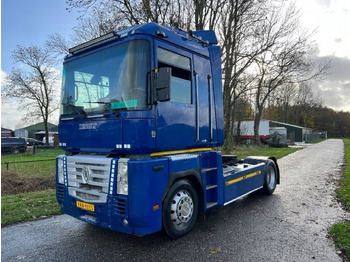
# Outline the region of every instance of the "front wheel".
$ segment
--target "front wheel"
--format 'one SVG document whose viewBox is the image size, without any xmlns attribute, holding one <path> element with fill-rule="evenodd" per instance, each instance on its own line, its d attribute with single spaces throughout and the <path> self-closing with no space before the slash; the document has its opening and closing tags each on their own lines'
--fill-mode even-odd
<svg viewBox="0 0 350 262">
<path fill-rule="evenodd" d="M 172 239 L 177 239 L 189 233 L 192 229 L 197 219 L 198 215 L 198 195 L 196 191 L 190 182 L 186 180 L 179 180 L 172 185 L 168 192 L 166 197 L 164 201 L 163 210 L 163 225 L 166 232 Z"/>
<path fill-rule="evenodd" d="M 274 193 L 277 183 L 278 176 L 277 171 L 276 165 L 273 160 L 268 160 L 266 163 L 265 176 L 265 180 L 263 188 L 263 190 L 267 195 L 271 195 Z"/>
</svg>

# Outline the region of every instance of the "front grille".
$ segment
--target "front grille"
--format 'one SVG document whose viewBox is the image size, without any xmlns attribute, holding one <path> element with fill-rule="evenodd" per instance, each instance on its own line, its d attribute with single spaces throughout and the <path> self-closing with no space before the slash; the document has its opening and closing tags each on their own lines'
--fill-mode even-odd
<svg viewBox="0 0 350 262">
<path fill-rule="evenodd" d="M 69 194 L 81 200 L 90 202 L 101 203 L 106 203 L 109 186 L 109 181 L 111 165 L 111 159 L 106 157 L 100 156 L 71 156 L 67 157 L 68 188 Z M 83 179 L 83 170 L 86 166 L 89 170 L 90 176 L 87 183 Z"/>
</svg>

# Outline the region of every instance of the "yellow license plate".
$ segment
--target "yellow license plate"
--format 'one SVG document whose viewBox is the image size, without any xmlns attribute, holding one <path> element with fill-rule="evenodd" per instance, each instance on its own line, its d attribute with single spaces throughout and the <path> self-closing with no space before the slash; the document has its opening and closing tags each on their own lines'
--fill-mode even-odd
<svg viewBox="0 0 350 262">
<path fill-rule="evenodd" d="M 86 202 L 77 201 L 76 204 L 77 207 L 82 209 L 94 212 L 95 210 L 95 206 L 92 204 L 84 203 Z"/>
</svg>

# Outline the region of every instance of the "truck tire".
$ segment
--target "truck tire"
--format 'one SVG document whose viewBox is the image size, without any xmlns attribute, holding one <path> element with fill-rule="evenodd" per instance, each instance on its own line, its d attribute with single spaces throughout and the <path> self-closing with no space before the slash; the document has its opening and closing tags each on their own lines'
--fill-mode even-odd
<svg viewBox="0 0 350 262">
<path fill-rule="evenodd" d="M 196 191 L 192 185 L 188 180 L 179 180 L 172 185 L 169 190 L 164 200 L 162 213 L 163 217 L 163 226 L 166 233 L 173 239 L 177 239 L 187 234 L 191 231 L 194 226 L 198 216 L 198 210 L 199 206 L 198 201 L 198 195 Z"/>
<path fill-rule="evenodd" d="M 269 159 L 266 163 L 265 173 L 263 190 L 265 194 L 270 195 L 271 195 L 274 193 L 277 183 L 278 176 L 277 171 L 276 165 L 275 165 L 274 161 L 270 160 Z"/>
</svg>

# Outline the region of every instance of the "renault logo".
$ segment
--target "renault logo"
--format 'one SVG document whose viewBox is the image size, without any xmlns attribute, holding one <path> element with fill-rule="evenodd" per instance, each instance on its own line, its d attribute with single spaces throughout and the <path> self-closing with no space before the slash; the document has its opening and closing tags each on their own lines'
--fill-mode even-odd
<svg viewBox="0 0 350 262">
<path fill-rule="evenodd" d="M 90 175 L 90 171 L 89 167 L 85 166 L 83 168 L 82 175 L 82 179 L 84 184 L 87 184 L 89 181 L 90 177 L 91 173 Z"/>
</svg>

